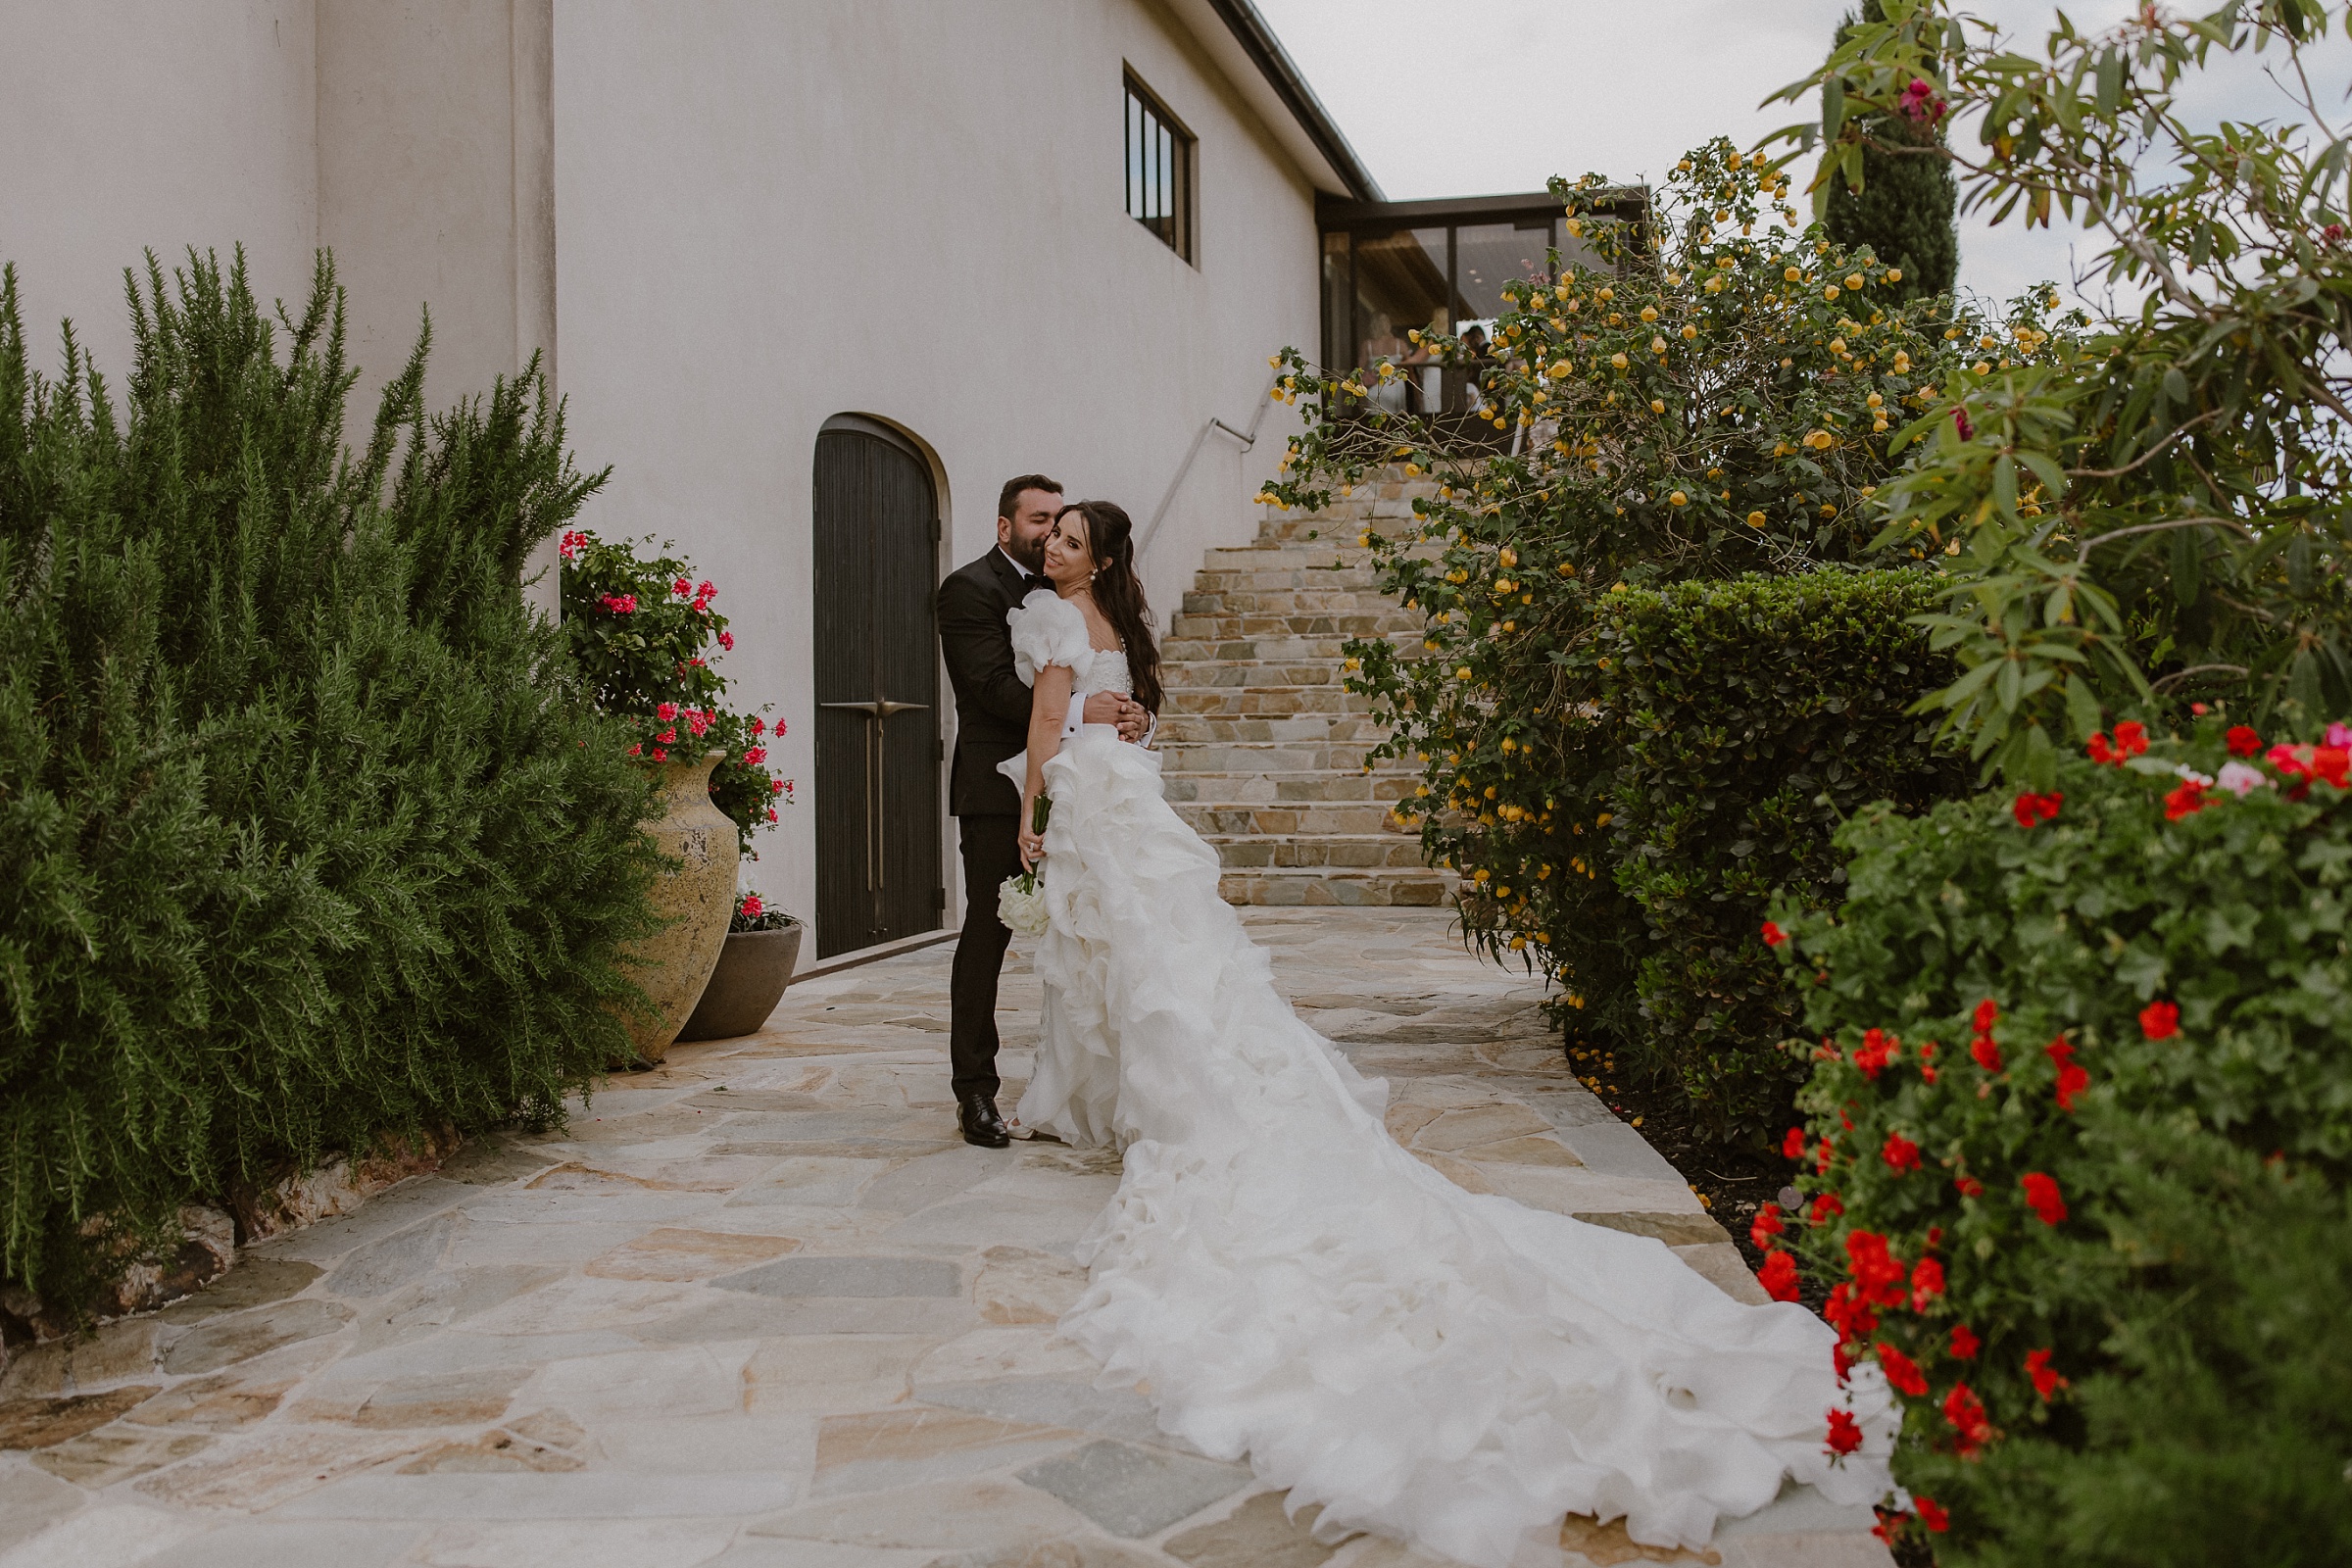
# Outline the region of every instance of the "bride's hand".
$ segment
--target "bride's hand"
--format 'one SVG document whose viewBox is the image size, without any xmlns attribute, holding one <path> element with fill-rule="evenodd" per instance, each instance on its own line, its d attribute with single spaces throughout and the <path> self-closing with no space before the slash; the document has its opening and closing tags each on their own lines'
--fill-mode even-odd
<svg viewBox="0 0 2352 1568">
<path fill-rule="evenodd" d="M 1045 857 L 1042 835 L 1024 829 L 1019 834 L 1018 839 L 1020 858 L 1023 871 L 1032 871 Z"/>
</svg>

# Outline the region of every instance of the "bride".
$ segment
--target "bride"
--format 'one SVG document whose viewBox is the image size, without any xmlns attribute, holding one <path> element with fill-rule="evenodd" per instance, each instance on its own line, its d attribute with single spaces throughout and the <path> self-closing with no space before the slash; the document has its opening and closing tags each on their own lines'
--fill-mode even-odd
<svg viewBox="0 0 2352 1568">
<path fill-rule="evenodd" d="M 1162 801 L 1156 757 L 1104 726 L 1067 723 L 1089 693 L 1112 689 L 1158 710 L 1158 668 L 1125 513 L 1106 502 L 1080 502 L 1062 510 L 1044 548 L 1049 582 L 1009 614 L 1018 671 L 1035 692 L 1027 754 L 1003 765 L 1022 788 L 1023 865 L 1041 864 L 1050 922 L 1034 956 L 1049 997 L 1035 1069 L 1017 1114 L 1024 1131 L 1124 1149 L 1119 1192 L 1079 1245 L 1091 1283 L 1060 1328 L 1104 1364 L 1103 1383 L 1148 1391 L 1163 1428 L 1217 1458 L 1242 1456 L 1296 1508 L 1319 1503 L 1318 1537 L 1376 1531 L 1483 1568 L 1507 1568 L 1523 1548 L 1555 1543 L 1563 1514 L 1623 1517 L 1637 1543 L 1703 1547 L 1719 1520 L 1764 1507 L 1790 1476 L 1846 1504 L 1881 1501 L 1898 1414 L 1873 1362 L 1838 1381 L 1831 1330 L 1798 1305 L 1735 1303 L 1656 1242 L 1461 1190 L 1396 1145 L 1384 1128 L 1385 1082 L 1366 1079 L 1295 1014 L 1273 986 L 1270 963 L 1218 894 L 1219 858 Z M 1833 1464 L 1824 1445 L 1830 1407 L 1850 1409 L 1868 1436 L 1863 1450 Z M 1053 803 L 1043 835 L 1030 831 L 1039 795 Z"/>
</svg>

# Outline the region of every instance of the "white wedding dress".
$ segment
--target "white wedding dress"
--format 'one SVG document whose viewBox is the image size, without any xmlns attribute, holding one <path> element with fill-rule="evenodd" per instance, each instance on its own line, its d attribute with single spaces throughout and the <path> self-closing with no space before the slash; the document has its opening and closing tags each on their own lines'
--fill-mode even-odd
<svg viewBox="0 0 2352 1568">
<path fill-rule="evenodd" d="M 1219 858 L 1163 802 L 1156 757 L 1100 725 L 1073 725 L 1042 775 L 1052 800 L 1043 886 L 1052 923 L 1035 950 L 1051 1011 L 1018 1119 L 1074 1143 L 1120 1145 L 1125 1172 L 1114 1200 L 1079 1245 L 1092 1280 L 1060 1330 L 1104 1364 L 1103 1385 L 1145 1389 L 1163 1427 L 1214 1457 L 1248 1460 L 1296 1508 L 1319 1502 L 1318 1536 L 1376 1531 L 1481 1568 L 1556 1558 L 1562 1515 L 1622 1516 L 1637 1543 L 1702 1547 L 1720 1518 L 1761 1509 L 1791 1476 L 1844 1504 L 1880 1502 L 1891 1488 L 1886 1462 L 1900 1418 L 1874 1362 L 1837 1381 L 1831 1329 L 1797 1304 L 1738 1304 L 1653 1241 L 1462 1190 L 1396 1145 L 1384 1126 L 1385 1082 L 1366 1079 L 1295 1014 L 1273 985 L 1270 963 L 1218 894 Z M 1092 650 L 1078 610 L 1040 590 L 1009 615 L 1021 678 L 1056 662 L 1074 670 L 1073 716 L 1086 693 L 1129 689 L 1124 655 Z M 1833 1465 L 1824 1446 L 1828 1410 L 1850 1409 L 1867 1435 L 1863 1449 Z"/>
</svg>

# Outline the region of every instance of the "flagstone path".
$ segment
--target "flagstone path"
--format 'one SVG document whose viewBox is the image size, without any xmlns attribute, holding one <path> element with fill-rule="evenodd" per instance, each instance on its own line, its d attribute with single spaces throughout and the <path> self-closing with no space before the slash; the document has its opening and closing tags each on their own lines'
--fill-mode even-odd
<svg viewBox="0 0 2352 1568">
<path fill-rule="evenodd" d="M 256 1248 L 217 1286 L 169 1309 L 18 1356 L 0 1390 L 0 1567 L 380 1568 L 1407 1568 L 1430 1560 L 1374 1538 L 1319 1545 L 1242 1466 L 1210 1460 L 1159 1433 L 1141 1395 L 1094 1388 L 1095 1365 L 1053 1333 L 1083 1282 L 1071 1246 L 1116 1186 L 1113 1157 L 1043 1143 L 977 1151 L 955 1138 L 944 1054 L 950 947 L 942 946 L 799 984 L 760 1036 L 678 1049 L 662 1069 L 614 1081 L 559 1135 L 490 1138 L 345 1217 Z M 1244 911 L 1295 1003 L 1364 1069 L 1391 1078 L 1393 1132 L 1454 1181 L 1663 1239 L 1703 1274 L 1743 1298 L 1761 1298 L 1731 1246 L 1673 1170 L 1563 1072 L 1533 983 L 1465 955 L 1436 909 L 1262 908 Z M 1571 1519 L 1558 1562 L 1701 1561 L 1755 1568 L 1885 1568 L 1867 1517 L 1795 1488 L 1760 1516 L 1729 1523 L 1706 1554 L 1657 1552 Z M 1038 987 L 1018 964 L 1004 990 L 1008 1098 L 1027 1066 Z"/>
</svg>

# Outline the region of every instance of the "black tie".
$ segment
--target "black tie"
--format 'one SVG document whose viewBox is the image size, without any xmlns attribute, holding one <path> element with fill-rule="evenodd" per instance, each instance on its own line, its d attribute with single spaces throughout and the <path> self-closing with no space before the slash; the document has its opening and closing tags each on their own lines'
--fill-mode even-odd
<svg viewBox="0 0 2352 1568">
<path fill-rule="evenodd" d="M 1023 590 L 1024 598 L 1027 594 L 1039 591 L 1054 591 L 1054 587 L 1050 579 L 1040 574 L 1024 573 L 1023 580 Z"/>
</svg>

